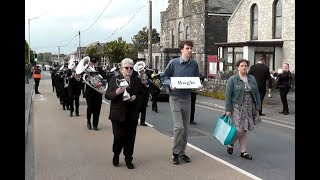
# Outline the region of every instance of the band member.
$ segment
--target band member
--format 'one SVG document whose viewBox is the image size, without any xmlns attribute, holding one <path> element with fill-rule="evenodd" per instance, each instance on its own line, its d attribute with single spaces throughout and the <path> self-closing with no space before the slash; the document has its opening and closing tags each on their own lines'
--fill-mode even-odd
<svg viewBox="0 0 320 180">
<path fill-rule="evenodd" d="M 67 73 L 67 77 L 69 82 L 68 88 L 69 102 L 70 108 L 70 112 L 69 116 L 72 117 L 75 110 L 76 116 L 79 116 L 79 98 L 81 93 L 82 79 L 75 72 L 78 62 L 77 61 L 73 62 L 75 63 L 74 67 L 70 67 L 73 69 L 68 69 Z M 76 79 L 77 78 L 79 79 Z"/>
<path fill-rule="evenodd" d="M 91 130 L 93 126 L 93 130 L 98 131 L 98 126 L 100 113 L 102 101 L 102 94 L 97 91 L 86 84 L 85 85 L 84 90 L 85 88 L 84 95 L 85 99 L 86 97 L 87 107 L 87 127 L 90 131 Z M 96 73 L 100 74 L 103 78 L 103 79 L 107 79 L 106 74 L 101 68 L 96 67 L 97 61 L 98 59 L 94 57 L 93 57 L 91 58 L 90 59 L 89 66 L 94 67 L 97 72 L 91 72 L 91 74 L 96 74 Z M 93 120 L 91 124 L 91 115 Z M 102 84 L 100 85 L 96 85 L 98 86 L 102 86 Z"/>
<path fill-rule="evenodd" d="M 61 82 L 62 80 L 62 85 L 63 89 L 61 88 L 62 91 L 60 93 L 60 101 L 62 101 L 62 105 L 63 109 L 62 107 L 63 110 L 67 109 L 67 110 L 71 109 L 69 107 L 69 103 L 68 88 L 68 84 L 69 82 L 67 76 L 68 65 L 66 64 L 65 63 L 64 68 L 61 73 L 62 75 L 60 77 Z"/>
<path fill-rule="evenodd" d="M 150 94 L 152 95 L 152 111 L 158 112 L 157 100 L 160 92 L 160 88 L 161 84 L 160 85 L 160 80 L 157 75 L 157 69 L 155 72 L 151 74 L 152 82 L 149 87 Z"/>
<path fill-rule="evenodd" d="M 39 85 L 41 78 L 41 69 L 40 69 L 38 64 L 34 70 L 33 69 L 33 74 L 35 85 L 35 94 L 40 94 L 40 92 L 38 90 Z"/>
</svg>

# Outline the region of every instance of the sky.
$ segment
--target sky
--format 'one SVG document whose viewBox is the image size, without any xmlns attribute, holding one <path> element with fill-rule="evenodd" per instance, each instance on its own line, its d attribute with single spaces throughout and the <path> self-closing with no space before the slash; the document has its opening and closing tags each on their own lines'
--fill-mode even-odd
<svg viewBox="0 0 320 180">
<path fill-rule="evenodd" d="M 132 43 L 131 38 L 139 32 L 144 26 L 148 27 L 149 7 L 149 0 L 25 0 L 25 38 L 32 50 L 34 50 L 38 53 L 50 52 L 53 54 L 69 54 L 75 52 L 80 43 L 81 47 L 86 46 L 94 42 L 104 43 L 116 40 L 120 37 L 128 43 Z M 160 12 L 165 11 L 168 5 L 168 0 L 152 0 L 152 26 L 160 35 Z M 79 32 L 80 30 L 80 38 L 78 37 Z"/>
</svg>

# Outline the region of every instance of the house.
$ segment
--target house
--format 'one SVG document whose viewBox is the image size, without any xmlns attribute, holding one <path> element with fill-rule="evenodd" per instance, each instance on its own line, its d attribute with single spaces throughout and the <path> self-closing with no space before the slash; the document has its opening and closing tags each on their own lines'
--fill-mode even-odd
<svg viewBox="0 0 320 180">
<path fill-rule="evenodd" d="M 243 58 L 250 61 L 250 65 L 255 64 L 257 60 L 260 56 L 264 56 L 266 59 L 266 64 L 270 70 L 276 70 L 281 67 L 284 62 L 289 63 L 289 67 L 292 72 L 295 68 L 295 0 L 241 0 L 228 22 L 228 41 L 221 43 L 214 43 L 218 49 L 218 55 L 223 66 L 222 70 L 233 70 L 236 60 Z"/>
<path fill-rule="evenodd" d="M 80 61 L 84 56 L 85 58 L 85 52 L 87 47 L 77 47 L 77 50 L 74 52 L 70 54 L 70 59 L 74 59 L 78 61 Z"/>
<path fill-rule="evenodd" d="M 163 55 L 159 62 L 163 63 L 162 67 L 165 67 L 169 60 L 180 54 L 179 43 L 183 40 L 191 40 L 194 44 L 192 54 L 193 52 L 193 57 L 198 63 L 200 73 L 207 77 L 207 65 L 208 55 L 217 55 L 217 48 L 215 48 L 215 43 L 227 41 L 227 35 L 228 21 L 240 1 L 241 0 L 169 0 L 169 4 L 165 11 L 160 13 L 160 21 L 161 25 L 160 38 L 160 45 Z"/>
</svg>

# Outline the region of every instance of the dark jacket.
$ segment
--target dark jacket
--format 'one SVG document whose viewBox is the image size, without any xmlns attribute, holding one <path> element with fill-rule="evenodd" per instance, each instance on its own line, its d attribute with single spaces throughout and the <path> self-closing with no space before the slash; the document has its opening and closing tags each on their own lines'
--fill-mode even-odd
<svg viewBox="0 0 320 180">
<path fill-rule="evenodd" d="M 85 97 L 92 96 L 101 96 L 102 94 L 97 91 L 89 86 L 87 85 L 86 84 L 85 89 L 84 95 Z M 103 68 L 97 67 L 94 69 L 98 72 L 93 72 L 89 73 L 92 75 L 96 74 L 100 74 L 101 75 L 103 79 L 107 79 L 106 74 L 102 69 Z"/>
<path fill-rule="evenodd" d="M 130 96 L 135 95 L 136 95 L 136 99 L 132 102 L 128 101 L 123 101 L 123 93 L 118 95 L 116 95 L 116 89 L 118 88 L 117 84 L 116 79 L 122 79 L 124 78 L 121 73 L 120 75 L 112 77 L 109 84 L 105 94 L 105 98 L 112 101 L 111 102 L 110 107 L 109 116 L 108 118 L 113 121 L 121 121 L 119 122 L 128 121 L 134 121 L 136 124 L 138 121 L 139 113 L 139 109 L 141 106 L 141 102 L 143 102 L 144 98 L 144 92 L 142 83 L 140 78 L 136 76 L 132 76 L 130 79 L 130 84 L 128 88 L 126 89 Z"/>
<path fill-rule="evenodd" d="M 260 63 L 258 63 L 256 64 L 251 66 L 249 71 L 248 74 L 253 75 L 255 78 L 257 82 L 259 89 L 266 89 L 266 82 L 268 81 L 269 88 L 272 88 L 272 80 L 270 74 L 269 68 L 264 64 Z"/>
<path fill-rule="evenodd" d="M 289 71 L 283 71 L 283 72 L 277 75 L 277 83 L 278 87 L 286 87 L 284 88 L 288 87 L 291 88 L 291 72 Z"/>
</svg>

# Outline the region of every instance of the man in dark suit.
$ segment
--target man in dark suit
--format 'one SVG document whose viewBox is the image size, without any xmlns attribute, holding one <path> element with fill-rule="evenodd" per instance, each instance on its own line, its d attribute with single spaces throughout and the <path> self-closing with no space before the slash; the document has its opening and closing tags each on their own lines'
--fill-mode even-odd
<svg viewBox="0 0 320 180">
<path fill-rule="evenodd" d="M 260 57 L 258 60 L 258 62 L 250 67 L 250 69 L 248 73 L 249 74 L 254 76 L 257 82 L 260 96 L 261 104 L 261 110 L 259 111 L 259 115 L 262 116 L 266 115 L 262 113 L 262 108 L 263 100 L 265 96 L 266 92 L 266 83 L 268 80 L 268 85 L 271 90 L 272 86 L 272 82 L 269 69 L 268 66 L 265 65 L 265 59 L 264 57 Z"/>
</svg>

